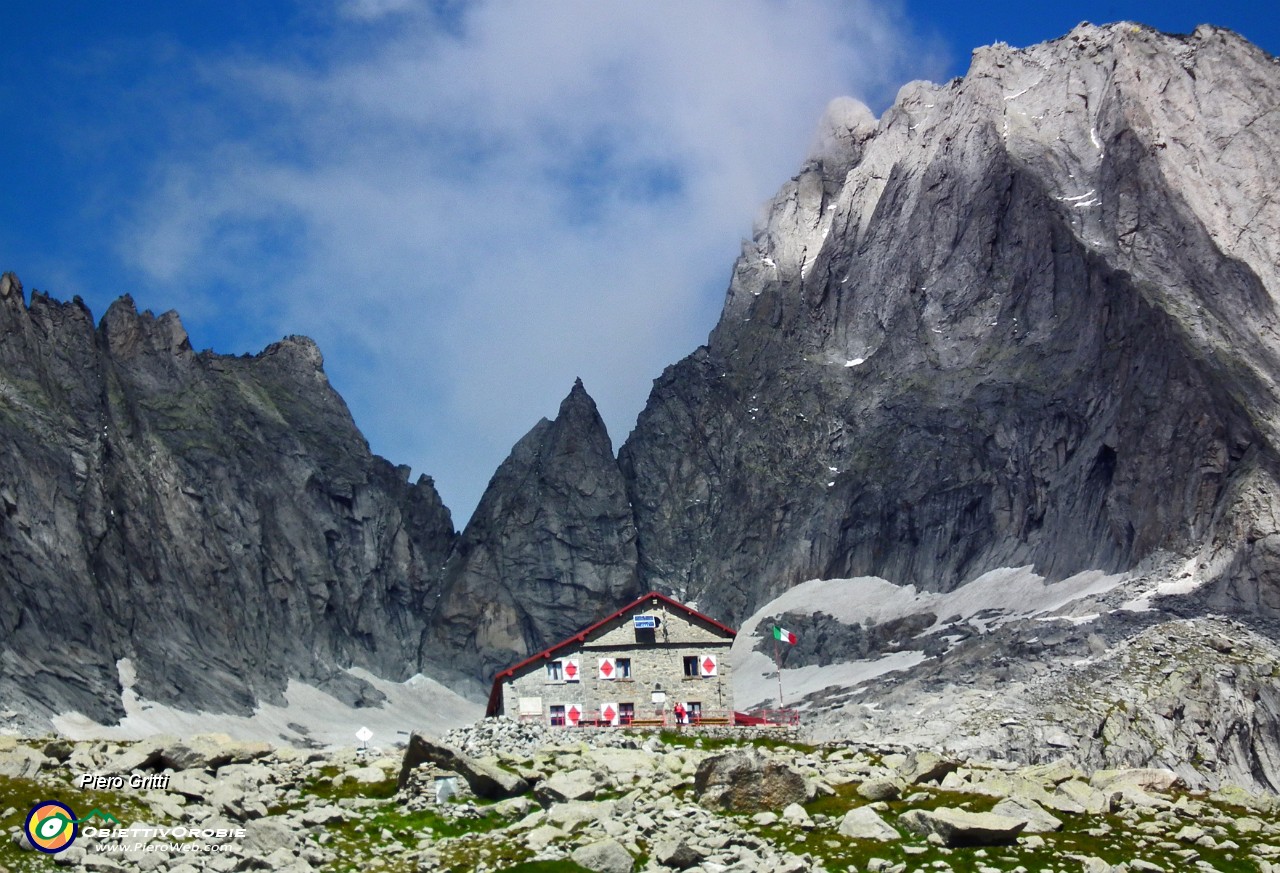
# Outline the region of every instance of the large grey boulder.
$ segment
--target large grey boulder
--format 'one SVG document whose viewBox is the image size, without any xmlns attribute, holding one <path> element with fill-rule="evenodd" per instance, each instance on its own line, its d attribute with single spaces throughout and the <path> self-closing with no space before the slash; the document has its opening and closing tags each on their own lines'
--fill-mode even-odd
<svg viewBox="0 0 1280 873">
<path fill-rule="evenodd" d="M 857 793 L 866 800 L 874 802 L 896 800 L 901 794 L 901 784 L 899 780 L 894 778 L 879 778 L 865 781 L 858 786 Z"/>
<path fill-rule="evenodd" d="M 1112 791 L 1133 788 L 1149 791 L 1166 792 L 1183 782 L 1178 774 L 1169 769 L 1159 768 L 1130 768 L 1128 769 L 1104 770 L 1095 771 L 1090 778 L 1090 786 L 1100 791 Z"/>
<path fill-rule="evenodd" d="M 1014 819 L 1025 820 L 1024 833 L 1045 833 L 1059 831 L 1063 826 L 1063 821 L 1050 813 L 1034 801 L 1025 797 L 1015 796 L 1000 801 L 992 808 L 991 813 Z"/>
<path fill-rule="evenodd" d="M 700 763 L 695 773 L 694 792 L 699 803 L 709 808 L 738 812 L 771 810 L 776 811 L 782 810 L 792 803 L 803 803 L 807 798 L 807 789 L 804 777 L 797 771 L 754 750 L 728 752 L 708 757 Z"/>
<path fill-rule="evenodd" d="M 930 751 L 917 751 L 910 754 L 898 771 L 902 779 L 910 786 L 929 782 L 940 783 L 946 776 L 959 768 L 959 762 Z"/>
<path fill-rule="evenodd" d="M 898 818 L 901 824 L 913 833 L 924 835 L 936 834 L 947 847 L 1001 845 L 1014 843 L 1027 824 L 1025 819 L 1008 817 L 991 813 L 975 813 L 953 808 L 939 808 L 931 811 L 909 810 Z"/>
<path fill-rule="evenodd" d="M 874 810 L 869 807 L 857 807 L 844 815 L 837 830 L 841 835 L 856 839 L 890 841 L 901 839 L 898 831 L 890 825 Z"/>
<path fill-rule="evenodd" d="M 477 796 L 489 799 L 504 799 L 524 794 L 530 790 L 529 783 L 517 775 L 490 764 L 472 758 L 445 744 L 436 742 L 418 733 L 413 733 L 406 748 L 397 784 L 401 790 L 407 785 L 411 771 L 421 763 L 429 762 L 443 769 L 459 774 Z"/>
<path fill-rule="evenodd" d="M 681 838 L 659 840 L 655 845 L 653 851 L 653 860 L 664 867 L 679 870 L 683 870 L 699 864 L 705 856 L 705 852 L 693 846 L 687 838 Z"/>
<path fill-rule="evenodd" d="M 573 862 L 595 873 L 631 873 L 634 867 L 634 860 L 625 847 L 615 839 L 606 839 L 574 849 L 570 856 Z"/>
<path fill-rule="evenodd" d="M 579 768 L 567 771 L 557 771 L 545 780 L 538 783 L 534 790 L 534 796 L 544 805 L 576 801 L 585 801 L 593 799 L 602 782 L 593 771 Z"/>
<path fill-rule="evenodd" d="M 246 832 L 241 846 L 248 856 L 264 856 L 281 849 L 292 851 L 297 848 L 302 835 L 294 822 L 288 816 L 275 815 L 248 821 L 243 826 Z"/>
<path fill-rule="evenodd" d="M 36 775 L 48 762 L 44 755 L 37 751 L 21 745 L 15 745 L 10 748 L 0 750 L 0 776 L 13 778 L 28 779 Z"/>
</svg>

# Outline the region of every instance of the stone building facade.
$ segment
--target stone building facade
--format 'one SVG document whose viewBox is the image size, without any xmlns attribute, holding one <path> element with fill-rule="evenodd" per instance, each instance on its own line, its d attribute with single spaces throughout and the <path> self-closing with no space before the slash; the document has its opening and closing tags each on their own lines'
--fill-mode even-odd
<svg viewBox="0 0 1280 873">
<path fill-rule="evenodd" d="M 496 674 L 486 713 L 555 726 L 674 726 L 681 709 L 687 724 L 734 724 L 732 680 L 728 656 L 736 631 L 664 595 L 652 591 L 577 634 Z"/>
</svg>

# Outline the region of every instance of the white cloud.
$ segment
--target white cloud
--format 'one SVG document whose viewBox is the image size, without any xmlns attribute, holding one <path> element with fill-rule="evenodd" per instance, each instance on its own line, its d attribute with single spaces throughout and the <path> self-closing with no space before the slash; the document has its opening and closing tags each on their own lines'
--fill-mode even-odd
<svg viewBox="0 0 1280 873">
<path fill-rule="evenodd" d="M 415 5 L 414 0 L 340 0 L 338 7 L 338 13 L 343 17 L 365 21 L 371 21 L 391 15 L 412 11 Z"/>
<path fill-rule="evenodd" d="M 343 24 L 302 59 L 203 58 L 200 86 L 226 118 L 216 135 L 194 138 L 155 168 L 156 185 L 126 223 L 120 250 L 156 283 L 180 290 L 179 309 L 256 318 L 263 336 L 307 332 L 321 343 L 330 373 L 377 452 L 434 476 L 461 523 L 511 444 L 541 416 L 551 414 L 578 374 L 600 404 L 616 446 L 624 439 L 655 375 L 706 339 L 739 245 L 763 201 L 799 166 L 826 102 L 848 92 L 882 105 L 904 77 L 933 72 L 898 20 L 874 2 L 494 2 L 469 4 L 445 27 L 439 15 L 393 0 L 342 0 Z M 395 13 L 395 29 L 354 23 Z"/>
</svg>

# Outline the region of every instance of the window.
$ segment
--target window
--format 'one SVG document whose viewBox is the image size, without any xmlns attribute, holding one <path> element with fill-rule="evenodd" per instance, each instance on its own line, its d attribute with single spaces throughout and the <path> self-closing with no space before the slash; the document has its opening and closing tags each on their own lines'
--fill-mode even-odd
<svg viewBox="0 0 1280 873">
<path fill-rule="evenodd" d="M 685 678 L 700 678 L 699 658 L 696 656 L 685 656 L 683 659 L 683 674 Z"/>
<path fill-rule="evenodd" d="M 564 682 L 563 662 L 558 660 L 547 663 L 547 680 L 553 682 Z M 563 716 L 563 707 L 560 706 L 562 718 Z"/>
<path fill-rule="evenodd" d="M 615 658 L 616 679 L 632 679 L 631 664 L 631 658 Z"/>
<path fill-rule="evenodd" d="M 619 720 L 622 726 L 626 726 L 630 725 L 634 718 L 634 703 L 630 702 L 623 702 L 619 704 Z"/>
<path fill-rule="evenodd" d="M 565 719 L 565 705 L 552 705 L 550 708 L 550 725 L 563 727 L 566 724 Z"/>
<path fill-rule="evenodd" d="M 702 706 L 700 702 L 696 701 L 691 701 L 686 703 L 686 715 L 688 723 L 696 725 L 700 723 L 702 715 Z"/>
</svg>

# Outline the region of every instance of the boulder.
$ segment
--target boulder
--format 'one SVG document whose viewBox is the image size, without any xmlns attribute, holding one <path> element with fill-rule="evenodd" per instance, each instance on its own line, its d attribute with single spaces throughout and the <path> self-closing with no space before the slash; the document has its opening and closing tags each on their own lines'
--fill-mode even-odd
<svg viewBox="0 0 1280 873">
<path fill-rule="evenodd" d="M 428 762 L 448 771 L 458 773 L 477 796 L 489 799 L 505 799 L 529 792 L 529 783 L 519 776 L 492 765 L 474 759 L 447 745 L 435 742 L 415 732 L 410 738 L 403 760 L 397 784 L 399 790 L 407 785 L 412 770 L 421 763 Z"/>
<path fill-rule="evenodd" d="M 1026 825 L 1026 820 L 988 813 L 974 813 L 963 810 L 943 807 L 931 811 L 910 810 L 899 817 L 899 821 L 911 832 L 925 836 L 936 834 L 949 847 L 1000 845 L 1013 844 Z"/>
<path fill-rule="evenodd" d="M 899 774 L 907 784 L 914 785 L 930 782 L 941 782 L 946 776 L 959 768 L 958 762 L 929 751 L 919 751 L 909 755 L 898 769 Z"/>
<path fill-rule="evenodd" d="M 1019 771 L 1022 777 L 1039 782 L 1043 785 L 1050 786 L 1056 786 L 1072 779 L 1081 779 L 1083 776 L 1073 762 L 1065 758 L 1059 758 L 1049 763 L 1028 766 Z"/>
<path fill-rule="evenodd" d="M 783 822 L 792 828 L 797 828 L 805 830 L 809 830 L 814 827 L 814 823 L 804 807 L 797 803 L 793 802 L 784 809 L 781 817 Z"/>
<path fill-rule="evenodd" d="M 1063 826 L 1063 822 L 1048 812 L 1033 800 L 1018 795 L 1001 801 L 990 811 L 995 814 L 1026 821 L 1024 833 L 1046 833 L 1060 830 Z"/>
<path fill-rule="evenodd" d="M 538 784 L 534 790 L 534 796 L 541 803 L 545 805 L 564 803 L 568 801 L 584 801 L 593 799 L 598 789 L 600 781 L 594 772 L 586 769 L 577 769 L 568 771 L 557 771 L 544 781 Z"/>
<path fill-rule="evenodd" d="M 169 783 L 169 791 L 192 801 L 202 801 L 212 793 L 215 787 L 215 779 L 202 771 L 194 770 L 179 772 L 171 775 Z"/>
<path fill-rule="evenodd" d="M 1107 795 L 1093 788 L 1085 782 L 1078 779 L 1072 779 L 1058 785 L 1055 794 L 1064 798 L 1082 807 L 1085 812 L 1091 814 L 1099 814 L 1106 811 L 1110 805 Z"/>
<path fill-rule="evenodd" d="M 696 865 L 702 861 L 703 853 L 694 847 L 684 838 L 659 841 L 654 848 L 652 858 L 663 867 L 680 870 L 687 869 Z"/>
<path fill-rule="evenodd" d="M 577 848 L 571 854 L 571 860 L 580 866 L 596 873 L 631 873 L 635 862 L 625 847 L 615 839 L 606 839 Z"/>
<path fill-rule="evenodd" d="M 375 784 L 384 781 L 387 777 L 386 773 L 378 767 L 370 766 L 364 767 L 355 767 L 347 770 L 343 774 L 345 778 L 361 784 Z"/>
<path fill-rule="evenodd" d="M 1152 768 L 1135 768 L 1133 769 L 1105 770 L 1096 771 L 1090 778 L 1090 784 L 1093 788 L 1103 791 L 1136 788 L 1145 791 L 1166 792 L 1183 782 L 1173 770 Z"/>
<path fill-rule="evenodd" d="M 695 772 L 694 793 L 699 803 L 708 808 L 739 812 L 771 810 L 780 810 L 792 803 L 803 803 L 807 798 L 806 780 L 799 772 L 785 765 L 762 756 L 753 749 L 746 751 L 736 751 L 710 756 L 702 761 Z"/>
<path fill-rule="evenodd" d="M 571 801 L 552 804 L 546 811 L 545 821 L 567 832 L 573 832 L 581 825 L 598 820 L 602 821 L 613 818 L 616 807 L 616 801 L 603 801 L 598 803 Z"/>
<path fill-rule="evenodd" d="M 45 756 L 39 752 L 24 746 L 16 746 L 6 751 L 0 751 L 0 775 L 12 778 L 28 779 L 34 776 L 47 762 Z"/>
<path fill-rule="evenodd" d="M 549 825 L 542 825 L 530 830 L 525 839 L 525 844 L 536 853 L 546 849 L 551 843 L 569 836 L 566 832 L 556 827 Z"/>
<path fill-rule="evenodd" d="M 858 787 L 857 792 L 861 797 L 872 802 L 897 800 L 901 795 L 901 785 L 896 779 L 888 778 L 866 780 Z"/>
<path fill-rule="evenodd" d="M 245 854 L 252 856 L 265 856 L 283 848 L 291 853 L 298 845 L 301 835 L 293 821 L 289 817 L 277 815 L 250 821 L 244 824 L 245 836 L 241 844 Z"/>
<path fill-rule="evenodd" d="M 309 826 L 325 826 L 340 823 L 347 819 L 348 813 L 340 807 L 335 805 L 322 805 L 304 811 L 301 817 L 304 825 Z"/>
<path fill-rule="evenodd" d="M 900 838 L 898 831 L 883 820 L 876 811 L 868 807 L 858 807 L 848 812 L 841 821 L 838 831 L 841 835 L 855 839 L 886 841 L 896 840 Z"/>
</svg>

